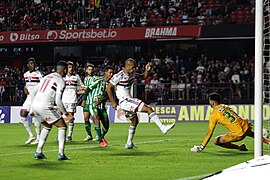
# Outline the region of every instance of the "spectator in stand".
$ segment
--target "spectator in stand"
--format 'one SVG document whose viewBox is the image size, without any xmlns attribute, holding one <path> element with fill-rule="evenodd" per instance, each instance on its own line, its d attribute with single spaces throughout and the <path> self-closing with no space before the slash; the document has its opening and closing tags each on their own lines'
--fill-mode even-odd
<svg viewBox="0 0 270 180">
<path fill-rule="evenodd" d="M 241 86 L 240 82 L 241 84 L 240 76 L 238 72 L 236 71 L 234 71 L 234 73 L 231 78 L 232 83 L 233 81 L 232 87 L 234 92 L 234 94 L 235 92 L 239 99 L 240 99 L 242 98 L 240 84 Z"/>
<path fill-rule="evenodd" d="M 1 78 L 0 83 L 0 102 L 4 101 L 3 100 L 4 92 L 5 92 L 5 88 L 7 85 L 7 83 L 4 78 Z"/>
</svg>

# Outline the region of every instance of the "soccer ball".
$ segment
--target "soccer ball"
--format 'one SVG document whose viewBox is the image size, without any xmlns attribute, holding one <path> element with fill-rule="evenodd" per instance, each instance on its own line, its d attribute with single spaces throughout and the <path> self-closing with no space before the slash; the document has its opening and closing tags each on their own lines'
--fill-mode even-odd
<svg viewBox="0 0 270 180">
<path fill-rule="evenodd" d="M 263 137 L 268 139 L 269 137 L 269 131 L 265 128 L 263 128 Z"/>
</svg>

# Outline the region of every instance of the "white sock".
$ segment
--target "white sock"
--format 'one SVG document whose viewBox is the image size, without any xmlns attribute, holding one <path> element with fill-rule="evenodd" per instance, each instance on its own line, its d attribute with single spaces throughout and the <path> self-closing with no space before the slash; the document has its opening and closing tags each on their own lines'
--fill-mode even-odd
<svg viewBox="0 0 270 180">
<path fill-rule="evenodd" d="M 164 125 L 160 120 L 158 116 L 155 112 L 152 112 L 149 116 L 150 119 L 154 122 L 155 122 L 155 123 L 161 130 L 164 126 Z"/>
<path fill-rule="evenodd" d="M 74 123 L 69 123 L 69 132 L 68 136 L 72 136 L 74 127 Z"/>
<path fill-rule="evenodd" d="M 41 132 L 40 135 L 39 142 L 37 147 L 36 152 L 41 153 L 42 151 L 42 149 L 47 139 L 49 133 L 51 129 L 52 128 L 44 127 Z"/>
<path fill-rule="evenodd" d="M 127 141 L 128 144 L 132 143 L 133 138 L 135 133 L 136 127 L 137 126 L 132 126 L 132 124 L 129 128 L 128 140 Z"/>
<path fill-rule="evenodd" d="M 66 137 L 66 127 L 59 127 L 58 130 L 58 135 L 59 149 L 59 154 L 62 155 L 64 154 L 65 141 Z"/>
<path fill-rule="evenodd" d="M 30 124 L 26 117 L 21 117 L 21 121 L 23 124 L 30 137 L 34 137 L 34 135 L 30 126 Z"/>
<path fill-rule="evenodd" d="M 32 119 L 33 119 L 36 132 L 36 133 L 37 138 L 35 139 L 39 140 L 40 136 L 40 132 L 41 124 L 39 120 L 37 118 L 33 117 Z"/>
</svg>

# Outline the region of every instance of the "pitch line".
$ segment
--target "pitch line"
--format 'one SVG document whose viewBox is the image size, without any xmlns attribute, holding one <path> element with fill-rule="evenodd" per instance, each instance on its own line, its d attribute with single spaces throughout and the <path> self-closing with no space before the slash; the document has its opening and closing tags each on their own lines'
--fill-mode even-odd
<svg viewBox="0 0 270 180">
<path fill-rule="evenodd" d="M 194 176 L 188 177 L 177 179 L 175 180 L 187 180 L 200 179 L 207 177 L 211 175 L 213 175 L 213 173 L 208 173 L 210 174 L 206 174 Z"/>
<path fill-rule="evenodd" d="M 170 138 L 172 139 L 155 140 L 149 141 L 145 141 L 134 143 L 137 144 L 148 144 L 160 142 L 173 141 L 177 139 L 173 138 Z M 75 147 L 65 148 L 65 150 L 73 150 L 88 149 L 99 148 L 99 146 L 83 146 L 79 147 Z M 18 155 L 29 154 L 33 154 L 33 152 L 19 152 L 15 153 L 1 154 L 0 153 L 0 157 L 9 156 Z M 42 152 L 56 152 L 59 150 L 57 149 L 51 149 L 53 150 L 48 150 Z M 116 144 L 114 145 L 108 145 L 109 147 L 116 146 L 120 146 Z"/>
</svg>

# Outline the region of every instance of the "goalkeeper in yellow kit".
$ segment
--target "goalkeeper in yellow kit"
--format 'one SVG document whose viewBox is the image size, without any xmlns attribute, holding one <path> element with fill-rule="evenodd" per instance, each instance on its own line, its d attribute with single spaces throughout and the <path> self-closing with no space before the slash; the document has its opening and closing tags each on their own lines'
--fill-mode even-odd
<svg viewBox="0 0 270 180">
<path fill-rule="evenodd" d="M 247 120 L 241 117 L 236 113 L 228 106 L 223 104 L 221 104 L 221 96 L 217 93 L 213 93 L 209 95 L 209 103 L 213 110 L 212 114 L 210 115 L 208 131 L 201 145 L 200 146 L 196 146 L 196 145 L 192 148 L 191 149 L 192 152 L 199 152 L 203 150 L 205 148 L 213 134 L 215 128 L 217 124 L 220 124 L 227 128 L 230 132 L 226 134 L 215 137 L 214 141 L 214 145 L 215 144 L 222 147 L 232 149 L 237 149 L 241 151 L 246 151 L 248 150 L 245 145 L 245 144 L 238 145 L 231 143 L 239 141 L 243 140 L 246 136 L 254 137 L 254 133 L 251 129 L 250 125 Z M 267 144 L 270 144 L 270 140 L 263 138 L 263 142 Z"/>
</svg>

